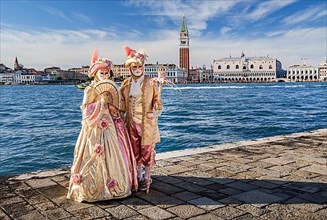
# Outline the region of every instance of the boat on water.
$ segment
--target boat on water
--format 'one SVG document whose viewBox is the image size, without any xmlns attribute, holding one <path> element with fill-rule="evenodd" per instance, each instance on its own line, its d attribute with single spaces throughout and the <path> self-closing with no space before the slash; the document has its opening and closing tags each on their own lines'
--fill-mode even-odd
<svg viewBox="0 0 327 220">
<path fill-rule="evenodd" d="M 76 87 L 80 89 L 85 89 L 90 83 L 91 82 L 82 82 L 84 83 L 76 84 Z"/>
</svg>

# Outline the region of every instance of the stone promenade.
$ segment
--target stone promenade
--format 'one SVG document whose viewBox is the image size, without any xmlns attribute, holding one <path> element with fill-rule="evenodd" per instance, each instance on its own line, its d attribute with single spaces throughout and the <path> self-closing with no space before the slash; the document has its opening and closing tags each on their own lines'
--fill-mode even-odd
<svg viewBox="0 0 327 220">
<path fill-rule="evenodd" d="M 0 219 L 136 219 L 284 219 L 327 219 L 327 128 L 314 131 L 221 145 L 186 151 L 171 152 L 166 154 L 159 154 L 153 178 L 152 190 L 148 196 L 143 192 L 138 192 L 129 197 L 124 199 L 92 203 L 79 203 L 66 199 L 67 187 L 69 179 L 69 169 L 52 170 L 11 177 L 0 177 Z"/>
</svg>

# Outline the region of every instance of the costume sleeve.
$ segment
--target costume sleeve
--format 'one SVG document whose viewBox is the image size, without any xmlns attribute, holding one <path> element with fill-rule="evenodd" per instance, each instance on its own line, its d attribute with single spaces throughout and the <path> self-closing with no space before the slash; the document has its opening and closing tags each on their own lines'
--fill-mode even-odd
<svg viewBox="0 0 327 220">
<path fill-rule="evenodd" d="M 98 117 L 100 114 L 104 104 L 104 102 L 100 100 L 97 100 L 97 95 L 93 88 L 89 87 L 87 87 L 86 89 L 85 87 L 84 94 L 83 103 L 81 107 L 83 116 L 83 122 L 81 123 L 85 122 L 90 126 L 94 124 L 97 121 Z"/>
<path fill-rule="evenodd" d="M 157 86 L 158 85 L 153 85 L 153 107 L 156 111 L 157 110 L 161 111 L 163 108 L 161 97 L 159 97 L 159 90 Z"/>
<path fill-rule="evenodd" d="M 126 102 L 125 104 L 126 101 L 123 94 L 123 90 L 122 89 L 124 88 L 121 88 L 120 91 L 120 103 L 119 110 L 123 112 L 126 112 Z"/>
</svg>

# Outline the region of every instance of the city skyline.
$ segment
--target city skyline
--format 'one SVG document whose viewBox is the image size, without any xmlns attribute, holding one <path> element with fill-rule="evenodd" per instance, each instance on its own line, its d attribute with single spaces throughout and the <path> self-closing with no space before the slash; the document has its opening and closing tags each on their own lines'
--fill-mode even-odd
<svg viewBox="0 0 327 220">
<path fill-rule="evenodd" d="M 100 56 L 110 58 L 116 65 L 125 62 L 125 57 L 122 46 L 127 45 L 134 49 L 145 48 L 149 56 L 148 63 L 178 63 L 179 34 L 183 15 L 185 15 L 190 35 L 190 66 L 210 66 L 214 59 L 219 59 L 225 57 L 239 57 L 243 51 L 247 57 L 268 55 L 281 61 L 284 69 L 291 65 L 307 63 L 313 65 L 318 65 L 326 60 L 327 36 L 326 32 L 327 20 L 327 1 L 276 1 L 201 1 L 201 5 L 196 1 L 99 1 L 95 4 L 89 1 L 1 1 L 1 62 L 10 67 L 14 64 L 15 56 L 27 68 L 43 69 L 50 66 L 58 66 L 64 69 L 88 65 L 93 49 L 99 48 Z"/>
</svg>

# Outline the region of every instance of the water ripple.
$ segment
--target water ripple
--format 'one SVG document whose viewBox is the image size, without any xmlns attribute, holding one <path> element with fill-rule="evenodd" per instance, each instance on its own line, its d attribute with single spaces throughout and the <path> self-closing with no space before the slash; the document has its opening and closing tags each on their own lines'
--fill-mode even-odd
<svg viewBox="0 0 327 220">
<path fill-rule="evenodd" d="M 224 143 L 291 133 L 322 128 L 326 128 L 327 122 L 327 108 L 326 95 L 327 83 L 273 83 L 269 84 L 233 84 L 179 85 L 175 87 L 164 87 L 163 91 L 164 109 L 159 119 L 159 125 L 161 132 L 161 142 L 157 146 L 157 152 L 162 152 Z M 72 86 L 0 86 L 0 175 L 6 175 L 67 166 L 71 164 L 73 157 L 74 146 L 81 127 L 80 121 L 81 117 L 80 107 L 84 93 Z"/>
</svg>

